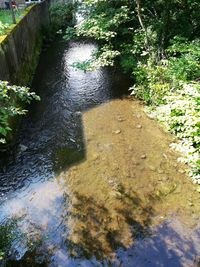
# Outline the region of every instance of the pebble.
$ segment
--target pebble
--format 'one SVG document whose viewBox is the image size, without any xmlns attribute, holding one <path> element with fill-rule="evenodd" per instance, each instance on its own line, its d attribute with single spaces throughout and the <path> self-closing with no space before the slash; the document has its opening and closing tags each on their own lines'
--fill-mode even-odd
<svg viewBox="0 0 200 267">
<path fill-rule="evenodd" d="M 149 166 L 149 168 L 151 171 L 155 171 L 157 169 L 153 166 Z"/>
<path fill-rule="evenodd" d="M 141 129 L 142 127 L 142 125 L 137 125 L 136 127 L 137 129 Z"/>
<path fill-rule="evenodd" d="M 182 174 L 186 173 L 185 172 L 185 170 L 179 169 L 178 172 Z"/>
<path fill-rule="evenodd" d="M 123 122 L 125 120 L 123 118 L 119 117 L 116 119 L 120 122 Z"/>
<path fill-rule="evenodd" d="M 120 134 L 121 132 L 121 130 L 119 129 L 114 132 L 116 134 Z"/>
<path fill-rule="evenodd" d="M 169 177 L 165 176 L 163 178 L 162 176 L 162 181 L 166 182 L 167 181 L 169 180 Z"/>
<path fill-rule="evenodd" d="M 142 117 L 140 116 L 142 115 L 138 114 L 135 116 L 139 119 Z"/>
<path fill-rule="evenodd" d="M 27 150 L 28 148 L 28 147 L 22 144 L 20 144 L 19 147 L 21 152 L 23 152 Z"/>
<path fill-rule="evenodd" d="M 163 157 L 166 159 L 168 159 L 167 155 L 164 153 L 163 152 Z"/>
<path fill-rule="evenodd" d="M 144 155 L 141 155 L 141 159 L 146 159 L 147 155 L 146 154 L 142 154 Z"/>
<path fill-rule="evenodd" d="M 190 205 L 188 206 L 193 206 L 195 205 L 191 202 L 187 203 Z"/>
<path fill-rule="evenodd" d="M 98 154 L 94 154 L 92 157 L 92 160 L 95 161 L 95 160 L 99 159 L 99 155 Z"/>
<path fill-rule="evenodd" d="M 116 199 L 117 198 L 121 198 L 122 196 L 123 195 L 119 192 L 115 192 Z"/>
<path fill-rule="evenodd" d="M 129 146 L 128 150 L 129 148 L 129 151 L 134 151 L 134 150 L 132 146 Z"/>
<path fill-rule="evenodd" d="M 135 158 L 132 158 L 131 161 L 133 162 L 130 162 L 134 165 L 139 165 L 139 161 L 138 163 Z"/>
<path fill-rule="evenodd" d="M 163 174 L 165 172 L 163 170 L 159 169 L 157 170 L 158 174 Z"/>
<path fill-rule="evenodd" d="M 113 186 L 114 184 L 115 186 L 115 181 L 113 180 L 108 180 L 108 183 Z"/>
</svg>

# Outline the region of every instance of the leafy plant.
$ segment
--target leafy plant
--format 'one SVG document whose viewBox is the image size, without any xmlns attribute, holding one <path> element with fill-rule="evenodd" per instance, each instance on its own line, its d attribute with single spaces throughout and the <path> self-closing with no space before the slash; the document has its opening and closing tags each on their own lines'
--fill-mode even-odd
<svg viewBox="0 0 200 267">
<path fill-rule="evenodd" d="M 24 109 L 21 107 L 26 103 L 30 103 L 32 99 L 39 100 L 40 98 L 34 92 L 30 92 L 30 89 L 26 87 L 14 86 L 9 85 L 9 83 L 5 81 L 0 81 L 0 143 L 6 143 L 6 139 L 8 135 L 8 133 L 12 131 L 10 127 L 10 119 L 19 115 L 23 115 L 28 111 Z"/>
<path fill-rule="evenodd" d="M 51 28 L 53 32 L 57 32 L 59 30 L 64 29 L 67 27 L 72 25 L 73 16 L 74 8 L 75 8 L 72 1 L 70 1 L 66 3 L 61 2 L 57 2 L 51 5 L 50 8 L 51 27 Z"/>
<path fill-rule="evenodd" d="M 5 33 L 5 32 L 9 25 L 7 24 L 3 24 L 0 20 L 0 35 L 6 34 Z"/>
<path fill-rule="evenodd" d="M 164 104 L 157 106 L 152 106 L 148 108 L 148 112 L 155 118 L 159 120 L 167 129 L 178 137 L 179 141 L 178 143 L 173 143 L 171 146 L 182 154 L 179 161 L 186 163 L 193 168 L 190 174 L 196 182 L 200 183 L 200 166 L 199 162 L 200 154 L 200 94 L 200 85 L 197 83 L 188 83 L 182 82 L 178 90 L 173 92 L 168 91 L 164 98 Z"/>
</svg>

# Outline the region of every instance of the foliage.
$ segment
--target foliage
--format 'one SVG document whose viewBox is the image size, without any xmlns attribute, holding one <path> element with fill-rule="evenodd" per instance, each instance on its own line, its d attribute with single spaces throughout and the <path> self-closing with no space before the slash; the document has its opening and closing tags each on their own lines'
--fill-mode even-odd
<svg viewBox="0 0 200 267">
<path fill-rule="evenodd" d="M 64 39 L 70 41 L 68 40 L 73 40 L 77 38 L 76 32 L 74 28 L 75 27 L 70 27 L 69 25 L 65 31 Z"/>
<path fill-rule="evenodd" d="M 57 32 L 59 30 L 64 29 L 72 24 L 74 7 L 73 3 L 70 1 L 66 3 L 61 2 L 57 2 L 51 5 L 50 8 L 51 27 L 53 32 Z"/>
<path fill-rule="evenodd" d="M 3 24 L 0 20 L 0 35 L 3 35 L 8 27 L 8 24 Z"/>
<path fill-rule="evenodd" d="M 10 248 L 11 248 L 11 244 L 13 240 L 16 236 L 16 233 L 14 233 L 16 225 L 15 221 L 12 221 L 5 225 L 1 225 L 0 228 L 0 262 L 6 258 L 8 256 Z"/>
<path fill-rule="evenodd" d="M 170 60 L 170 70 L 168 74 L 170 76 L 171 76 L 177 80 L 182 80 L 186 81 L 190 80 L 194 80 L 200 77 L 200 39 L 195 39 L 191 41 L 186 40 L 188 39 L 177 37 L 178 36 L 174 37 L 172 41 L 172 45 L 168 47 L 167 52 L 169 54 Z"/>
<path fill-rule="evenodd" d="M 200 183 L 200 166 L 199 162 L 200 150 L 200 91 L 200 85 L 197 83 L 192 83 L 180 82 L 179 89 L 173 92 L 168 91 L 163 98 L 164 102 L 162 105 L 156 106 L 151 106 L 148 110 L 151 116 L 157 119 L 164 124 L 167 129 L 178 137 L 179 141 L 180 142 L 170 145 L 182 154 L 181 161 L 188 164 L 192 167 L 191 176 Z"/>
<path fill-rule="evenodd" d="M 199 162 L 200 150 L 200 111 L 199 107 L 200 101 L 200 84 L 191 81 L 199 80 L 200 74 L 200 68 L 199 64 L 200 60 L 200 50 L 199 45 L 200 41 L 196 39 L 190 42 L 182 38 L 176 37 L 172 40 L 172 44 L 166 51 L 168 54 L 168 58 L 157 62 L 149 57 L 146 63 L 138 62 L 137 68 L 133 72 L 136 78 L 136 83 L 131 89 L 133 94 L 151 104 L 151 114 L 165 125 L 168 130 L 177 136 L 179 140 L 178 144 L 174 144 L 171 146 L 183 154 L 182 161 L 188 164 L 192 167 L 192 171 L 190 174 L 194 180 L 200 181 L 200 166 Z"/>
<path fill-rule="evenodd" d="M 135 76 L 136 82 L 135 86 L 132 88 L 135 95 L 143 99 L 148 103 L 158 104 L 163 102 L 163 98 L 168 92 L 172 92 L 176 90 L 180 89 L 181 82 L 188 82 L 192 80 L 197 80 L 200 76 L 200 67 L 199 63 L 200 59 L 200 40 L 196 39 L 191 42 L 189 42 L 184 39 L 184 44 L 182 39 L 177 37 L 173 39 L 172 44 L 166 51 L 168 54 L 168 58 L 157 61 L 154 58 L 150 57 L 143 64 L 142 61 L 138 61 L 137 68 L 132 72 Z"/>
<path fill-rule="evenodd" d="M 94 55 L 91 65 L 85 64 L 89 70 L 103 66 L 114 65 L 114 60 L 120 56 L 122 51 L 117 40 L 119 40 L 121 35 L 127 35 L 127 29 L 123 26 L 130 22 L 131 12 L 127 5 L 121 5 L 116 3 L 114 8 L 110 2 L 102 1 L 97 1 L 94 3 L 91 1 L 86 1 L 86 9 L 89 9 L 92 15 L 86 20 L 79 24 L 73 29 L 67 29 L 66 32 L 65 39 L 69 40 L 69 39 L 77 37 L 92 38 L 99 41 L 100 47 L 99 51 Z M 101 3 L 105 4 L 106 10 L 102 9 Z"/>
<path fill-rule="evenodd" d="M 199 87 L 198 82 L 200 79 L 200 42 L 199 38 L 200 26 L 200 2 L 196 0 L 158 0 L 152 1 L 146 0 L 142 1 L 138 0 L 113 0 L 109 1 L 103 0 L 84 0 L 83 4 L 86 16 L 85 20 L 76 27 L 66 31 L 66 38 L 81 38 L 92 38 L 98 41 L 99 50 L 93 54 L 92 59 L 86 62 L 75 63 L 74 66 L 86 70 L 91 70 L 104 66 L 113 66 L 116 61 L 119 62 L 124 72 L 129 73 L 135 84 L 130 89 L 134 95 L 144 100 L 151 108 L 155 117 L 161 121 L 167 128 L 170 131 L 178 137 L 180 141 L 177 145 L 173 145 L 175 148 L 184 153 L 184 161 L 192 166 L 192 175 L 194 179 L 198 179 L 200 174 L 199 149 L 200 122 L 199 121 Z"/>
<path fill-rule="evenodd" d="M 21 107 L 26 103 L 30 103 L 32 99 L 39 100 L 39 98 L 34 92 L 30 92 L 29 88 L 26 87 L 14 86 L 9 85 L 8 82 L 4 81 L 0 81 L 0 143 L 5 143 L 9 132 L 13 129 L 10 128 L 10 120 L 12 117 L 16 117 L 16 116 L 25 114 L 27 111 Z"/>
<path fill-rule="evenodd" d="M 93 53 L 91 57 L 91 59 L 81 62 L 75 62 L 71 65 L 74 67 L 85 71 L 92 71 L 97 69 L 101 67 L 110 66 L 114 66 L 115 58 L 119 55 L 119 51 L 115 51 L 111 49 L 106 45 L 96 52 Z"/>
<path fill-rule="evenodd" d="M 7 31 L 10 25 L 13 24 L 12 18 L 10 10 L 8 10 L 0 9 L 0 35 L 2 35 L 6 34 Z M 17 21 L 23 16 L 23 10 L 19 10 L 15 11 L 15 14 Z"/>
</svg>

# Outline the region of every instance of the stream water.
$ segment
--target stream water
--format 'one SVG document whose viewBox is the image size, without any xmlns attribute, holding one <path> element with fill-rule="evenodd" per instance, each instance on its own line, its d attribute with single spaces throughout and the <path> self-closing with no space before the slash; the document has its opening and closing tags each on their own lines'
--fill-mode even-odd
<svg viewBox="0 0 200 267">
<path fill-rule="evenodd" d="M 71 63 L 88 59 L 96 48 L 95 44 L 84 42 L 68 42 L 58 40 L 42 54 L 32 85 L 41 98 L 41 102 L 32 104 L 31 111 L 23 121 L 21 129 L 18 135 L 16 148 L 11 155 L 5 155 L 1 160 L 7 163 L 0 172 L 0 225 L 7 225 L 12 238 L 8 261 L 0 260 L 0 266 L 24 266 L 28 267 L 45 266 L 53 267 L 84 266 L 148 267 L 161 266 L 197 266 L 200 253 L 200 230 L 199 219 L 200 209 L 199 204 L 200 196 L 186 175 L 184 166 L 177 162 L 178 155 L 168 147 L 173 138 L 168 135 L 152 120 L 145 115 L 142 103 L 127 96 L 129 81 L 118 69 L 103 68 L 93 72 L 86 72 L 74 69 Z"/>
</svg>

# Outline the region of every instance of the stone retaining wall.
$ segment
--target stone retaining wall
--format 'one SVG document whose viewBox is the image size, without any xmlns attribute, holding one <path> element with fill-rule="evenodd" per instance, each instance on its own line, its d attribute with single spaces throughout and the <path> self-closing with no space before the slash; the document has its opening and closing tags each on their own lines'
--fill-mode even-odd
<svg viewBox="0 0 200 267">
<path fill-rule="evenodd" d="M 27 13 L 13 28 L 8 35 L 1 37 L 0 44 L 0 80 L 5 80 L 9 81 L 14 84 L 21 85 L 26 85 L 30 83 L 33 74 L 37 64 L 41 50 L 42 40 L 42 30 L 49 26 L 49 5 L 47 0 L 38 4 L 36 4 L 28 8 Z"/>
</svg>

